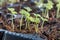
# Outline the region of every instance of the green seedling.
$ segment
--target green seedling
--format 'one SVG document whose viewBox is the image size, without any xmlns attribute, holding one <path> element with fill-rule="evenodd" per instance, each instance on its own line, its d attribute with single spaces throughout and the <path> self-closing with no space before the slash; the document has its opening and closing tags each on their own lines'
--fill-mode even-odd
<svg viewBox="0 0 60 40">
<path fill-rule="evenodd" d="M 26 22 L 26 27 L 25 29 L 27 29 L 27 28 L 30 29 L 29 27 L 29 23 L 30 23 L 28 20 L 29 16 L 30 18 L 30 13 L 26 11 L 23 9 L 20 11 L 21 15 L 25 16 L 26 20 L 25 18 Z"/>
<path fill-rule="evenodd" d="M 38 33 L 39 29 L 38 30 L 38 25 L 40 22 L 40 18 L 37 18 L 41 16 L 38 14 L 34 14 L 35 18 L 34 17 L 35 27 L 36 33 Z"/>
<path fill-rule="evenodd" d="M 23 23 L 23 18 L 25 14 L 25 10 L 21 10 L 20 12 L 22 16 L 20 22 L 20 30 L 21 32 L 22 21 Z"/>
<path fill-rule="evenodd" d="M 28 22 L 32 22 L 36 23 L 34 24 L 36 33 L 38 33 L 39 29 L 38 31 L 38 24 L 40 23 L 40 19 L 38 18 L 34 18 L 30 16 L 30 17 L 27 18 Z M 30 28 L 28 25 L 29 30 Z M 28 23 L 28 24 L 29 24 L 30 23 Z M 30 31 L 31 31 L 32 30 L 30 30 Z"/>
<path fill-rule="evenodd" d="M 42 17 L 42 16 L 38 14 L 33 14 L 37 17 L 35 18 L 40 17 L 41 20 L 43 21 L 41 27 L 41 31 L 43 31 L 43 26 L 45 21 L 47 21 L 49 20 Z"/>
<path fill-rule="evenodd" d="M 35 18 L 35 29 L 37 34 L 39 30 L 38 26 L 40 22 L 40 19 L 39 18 Z"/>
<path fill-rule="evenodd" d="M 40 17 L 42 21 L 41 30 L 43 33 L 43 26 L 45 21 L 47 21 L 49 20 L 42 17 Z"/>
<path fill-rule="evenodd" d="M 40 15 L 41 16 L 39 16 L 42 21 L 41 30 L 43 33 L 43 26 L 45 21 L 48 21 L 48 19 L 44 18 Z"/>
<path fill-rule="evenodd" d="M 15 8 L 8 8 L 9 12 L 10 10 L 12 14 L 12 27 L 14 32 L 14 24 L 13 19 L 13 15 L 17 14 L 16 10 L 15 12 L 14 9 Z"/>
<path fill-rule="evenodd" d="M 49 0 L 47 1 L 49 2 L 43 5 L 46 7 L 45 14 L 47 19 L 48 17 L 49 19 L 49 13 L 48 15 L 49 9 L 50 11 L 53 7 L 53 3 Z"/>
<path fill-rule="evenodd" d="M 31 16 L 27 16 L 29 17 L 26 17 L 26 27 L 27 25 L 26 30 L 28 27 L 29 31 L 31 31 L 30 26 L 30 22 L 32 21 L 32 17 Z"/>
</svg>

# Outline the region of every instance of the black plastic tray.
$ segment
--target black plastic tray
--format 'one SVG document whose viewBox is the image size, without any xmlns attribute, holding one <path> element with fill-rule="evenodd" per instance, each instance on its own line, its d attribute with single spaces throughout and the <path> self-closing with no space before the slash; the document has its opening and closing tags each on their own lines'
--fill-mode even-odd
<svg viewBox="0 0 60 40">
<path fill-rule="evenodd" d="M 1 35 L 2 33 L 1 40 L 47 40 L 45 39 L 40 38 L 38 35 L 29 34 L 25 34 L 19 33 L 11 32 L 4 30 L 0 29 Z"/>
</svg>

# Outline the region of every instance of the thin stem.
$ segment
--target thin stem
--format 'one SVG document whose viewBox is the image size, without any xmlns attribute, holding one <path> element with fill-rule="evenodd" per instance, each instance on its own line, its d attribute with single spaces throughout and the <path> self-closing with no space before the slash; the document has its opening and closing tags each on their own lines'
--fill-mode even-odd
<svg viewBox="0 0 60 40">
<path fill-rule="evenodd" d="M 42 15 L 44 18 L 46 15 L 43 10 Z"/>
<path fill-rule="evenodd" d="M 35 28 L 36 33 L 38 33 L 39 29 L 38 31 L 38 23 L 37 25 L 36 23 Z"/>
<path fill-rule="evenodd" d="M 60 17 L 59 16 L 59 7 L 57 10 L 56 18 Z"/>
<path fill-rule="evenodd" d="M 27 29 L 27 23 L 26 21 L 26 25 L 25 29 Z"/>
<path fill-rule="evenodd" d="M 31 31 L 30 28 L 30 22 L 28 22 L 28 27 L 29 31 Z"/>
<path fill-rule="evenodd" d="M 41 27 L 41 31 L 43 32 L 43 28 L 44 22 L 43 20 Z"/>
<path fill-rule="evenodd" d="M 44 14 L 46 18 L 47 13 L 47 10 L 45 10 L 45 14 Z"/>
<path fill-rule="evenodd" d="M 14 27 L 13 18 L 13 14 L 12 17 L 12 24 L 13 30 L 14 32 Z"/>
<path fill-rule="evenodd" d="M 47 11 L 46 17 L 49 18 L 48 9 L 46 9 Z"/>
<path fill-rule="evenodd" d="M 22 15 L 20 22 L 20 32 L 21 30 L 22 23 L 23 17 Z"/>
</svg>

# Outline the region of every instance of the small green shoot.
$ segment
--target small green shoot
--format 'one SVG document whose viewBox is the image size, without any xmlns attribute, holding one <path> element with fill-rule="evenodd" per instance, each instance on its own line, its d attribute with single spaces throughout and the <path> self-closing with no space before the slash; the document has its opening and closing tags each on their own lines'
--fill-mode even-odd
<svg viewBox="0 0 60 40">
<path fill-rule="evenodd" d="M 48 15 L 49 9 L 50 11 L 53 7 L 53 5 L 52 1 L 48 0 L 48 3 L 44 4 L 45 8 L 46 6 L 46 11 L 45 12 L 46 18 L 49 18 L 49 13 Z"/>
<path fill-rule="evenodd" d="M 23 9 L 20 11 L 21 15 L 22 15 L 26 17 L 26 28 L 24 29 L 27 29 L 27 27 L 30 31 L 29 24 L 28 17 L 30 17 L 30 13 L 26 11 Z"/>
<path fill-rule="evenodd" d="M 8 8 L 9 12 L 10 10 L 12 14 L 12 22 L 13 32 L 14 30 L 14 26 L 13 19 L 13 15 L 17 14 L 17 12 L 13 10 L 16 10 L 13 8 Z"/>
</svg>

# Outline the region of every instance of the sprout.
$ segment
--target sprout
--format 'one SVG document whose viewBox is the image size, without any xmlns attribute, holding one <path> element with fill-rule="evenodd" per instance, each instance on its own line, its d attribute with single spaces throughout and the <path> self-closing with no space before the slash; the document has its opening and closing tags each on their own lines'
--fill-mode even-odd
<svg viewBox="0 0 60 40">
<path fill-rule="evenodd" d="M 37 34 L 38 32 L 38 24 L 40 23 L 40 19 L 38 18 L 34 18 L 30 16 L 31 17 L 27 17 L 27 22 L 29 26 L 30 21 L 31 22 L 34 22 L 35 24 L 35 29 Z M 30 28 L 28 25 L 29 31 L 30 29 Z"/>
<path fill-rule="evenodd" d="M 46 19 L 42 17 L 41 16 L 42 21 L 41 30 L 43 33 L 43 26 L 45 21 L 48 21 L 48 19 Z"/>
<path fill-rule="evenodd" d="M 53 8 L 53 3 L 49 0 L 47 1 L 49 2 L 43 5 L 46 7 L 45 13 L 46 17 L 46 18 L 50 18 L 49 17 L 48 11 Z"/>
<path fill-rule="evenodd" d="M 38 18 L 36 18 L 34 19 L 36 24 L 35 27 L 36 32 L 37 34 L 39 30 L 38 27 L 39 22 L 40 24 L 40 19 Z"/>
<path fill-rule="evenodd" d="M 26 28 L 24 29 L 29 29 L 29 31 L 31 31 L 30 28 L 30 17 L 28 17 L 30 16 L 26 17 Z"/>
<path fill-rule="evenodd" d="M 40 16 L 39 14 L 34 14 L 34 15 L 36 18 L 34 18 L 35 26 L 36 33 L 38 33 L 39 29 L 38 31 L 38 25 L 40 22 L 40 18 L 37 17 L 41 17 Z"/>
<path fill-rule="evenodd" d="M 25 29 L 29 28 L 28 29 L 30 30 L 29 24 L 30 22 L 28 18 L 30 17 L 30 13 L 26 11 L 25 11 L 23 8 L 20 12 L 22 16 L 25 16 L 26 20 L 25 18 L 26 22 L 26 28 Z M 21 28 L 21 27 L 20 26 L 20 28 Z"/>
<path fill-rule="evenodd" d="M 13 19 L 13 15 L 17 14 L 17 12 L 13 10 L 16 10 L 13 8 L 8 8 L 9 11 L 11 11 L 12 17 L 12 22 L 13 32 L 14 30 L 14 26 Z"/>
<path fill-rule="evenodd" d="M 36 17 L 35 21 L 36 23 L 40 23 L 40 19 L 43 21 L 41 27 L 42 32 L 43 30 L 43 26 L 45 21 L 47 21 L 49 20 L 42 17 L 42 16 L 38 14 L 34 14 Z M 40 18 L 41 19 L 38 18 L 39 16 Z M 37 28 L 37 27 L 36 26 L 36 28 Z"/>
<path fill-rule="evenodd" d="M 53 3 L 52 2 L 48 0 L 48 3 L 43 5 L 47 8 L 45 9 L 51 10 L 49 9 L 53 8 Z"/>
</svg>

